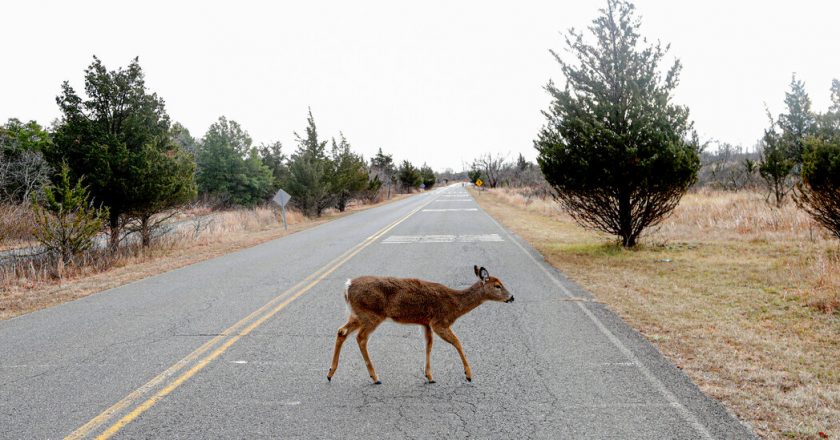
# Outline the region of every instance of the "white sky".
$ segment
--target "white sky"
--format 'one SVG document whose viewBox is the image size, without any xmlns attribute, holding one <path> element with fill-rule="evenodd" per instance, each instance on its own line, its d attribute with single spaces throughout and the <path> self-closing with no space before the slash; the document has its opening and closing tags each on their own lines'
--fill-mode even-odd
<svg viewBox="0 0 840 440">
<path fill-rule="evenodd" d="M 294 150 L 293 131 L 304 131 L 307 107 L 311 106 L 321 135 L 336 136 L 341 129 L 355 150 L 369 157 L 380 147 L 397 158 L 457 170 L 483 152 L 522 153 L 531 160 L 537 155 L 531 143 L 544 120 L 540 112 L 548 106 L 549 98 L 542 88 L 551 77 L 562 84 L 559 68 L 547 50 L 564 48 L 560 31 L 587 27 L 605 1 L 486 2 L 482 1 L 363 2 L 149 1 L 139 2 L 2 0 L 0 7 L 0 122 L 12 117 L 49 124 L 59 113 L 54 100 L 62 81 L 69 80 L 79 93 L 83 91 L 83 71 L 96 53 L 111 70 L 139 55 L 149 88 L 165 98 L 171 119 L 182 122 L 197 138 L 222 114 L 241 123 L 257 143 L 281 140 L 287 153 Z M 752 146 L 767 124 L 764 104 L 778 114 L 793 71 L 803 79 L 818 112 L 828 107 L 830 79 L 840 77 L 840 25 L 840 0 L 759 1 L 713 0 L 699 1 L 636 0 L 646 38 L 672 43 L 671 53 L 685 64 L 676 102 L 688 105 L 701 137 Z"/>
</svg>

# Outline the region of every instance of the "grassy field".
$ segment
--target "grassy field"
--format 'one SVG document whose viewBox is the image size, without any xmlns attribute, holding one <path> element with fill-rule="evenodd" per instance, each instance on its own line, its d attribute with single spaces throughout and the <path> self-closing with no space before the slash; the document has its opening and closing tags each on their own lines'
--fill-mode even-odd
<svg viewBox="0 0 840 440">
<path fill-rule="evenodd" d="M 320 219 L 310 219 L 293 210 L 287 211 L 288 231 L 284 230 L 278 215 L 272 209 L 262 208 L 217 212 L 206 210 L 183 213 L 178 219 L 183 225 L 172 233 L 158 239 L 146 250 L 136 246 L 128 246 L 115 256 L 102 252 L 93 255 L 77 266 L 56 268 L 52 265 L 19 264 L 13 267 L 0 267 L 0 320 L 10 318 L 116 287 L 134 281 L 255 245 L 312 227 L 342 216 L 377 205 L 350 205 L 344 214 L 330 209 Z M 400 194 L 393 197 L 386 203 L 398 200 L 408 195 Z"/>
<path fill-rule="evenodd" d="M 477 200 L 485 210 L 540 251 L 547 261 L 591 292 L 645 336 L 700 386 L 703 391 L 723 402 L 763 438 L 821 438 L 820 432 L 832 438 L 840 437 L 840 245 L 812 223 L 807 215 L 790 204 L 778 210 L 767 206 L 762 195 L 749 192 L 700 192 L 687 195 L 669 219 L 645 237 L 637 250 L 620 249 L 612 238 L 580 227 L 551 200 L 531 197 L 521 190 L 501 189 L 485 191 Z"/>
</svg>

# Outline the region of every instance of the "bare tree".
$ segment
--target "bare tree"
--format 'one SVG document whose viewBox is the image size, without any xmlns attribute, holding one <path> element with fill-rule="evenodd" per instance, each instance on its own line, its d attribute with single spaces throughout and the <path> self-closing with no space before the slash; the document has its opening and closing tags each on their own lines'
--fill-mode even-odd
<svg viewBox="0 0 840 440">
<path fill-rule="evenodd" d="M 500 182 L 502 172 L 506 157 L 506 155 L 487 153 L 475 159 L 473 163 L 473 168 L 478 169 L 482 171 L 487 180 L 487 185 L 492 188 L 497 187 Z"/>
</svg>

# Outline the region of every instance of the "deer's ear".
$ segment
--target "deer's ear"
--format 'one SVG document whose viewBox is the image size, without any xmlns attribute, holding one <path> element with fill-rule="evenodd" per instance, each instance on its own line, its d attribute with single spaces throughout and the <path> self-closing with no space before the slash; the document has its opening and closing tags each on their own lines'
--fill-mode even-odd
<svg viewBox="0 0 840 440">
<path fill-rule="evenodd" d="M 482 266 L 479 270 L 479 277 L 484 281 L 485 281 L 489 279 L 489 272 L 483 267 Z"/>
<path fill-rule="evenodd" d="M 480 278 L 481 277 L 480 274 L 479 267 L 476 265 L 474 265 L 474 272 L 476 276 Z"/>
</svg>

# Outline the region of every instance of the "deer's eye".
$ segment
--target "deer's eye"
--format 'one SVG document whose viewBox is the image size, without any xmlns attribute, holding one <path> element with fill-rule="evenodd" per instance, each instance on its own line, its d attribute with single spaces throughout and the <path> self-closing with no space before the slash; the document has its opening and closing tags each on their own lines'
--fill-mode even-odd
<svg viewBox="0 0 840 440">
<path fill-rule="evenodd" d="M 501 285 L 495 285 L 495 288 L 499 290 L 501 290 Z"/>
</svg>

